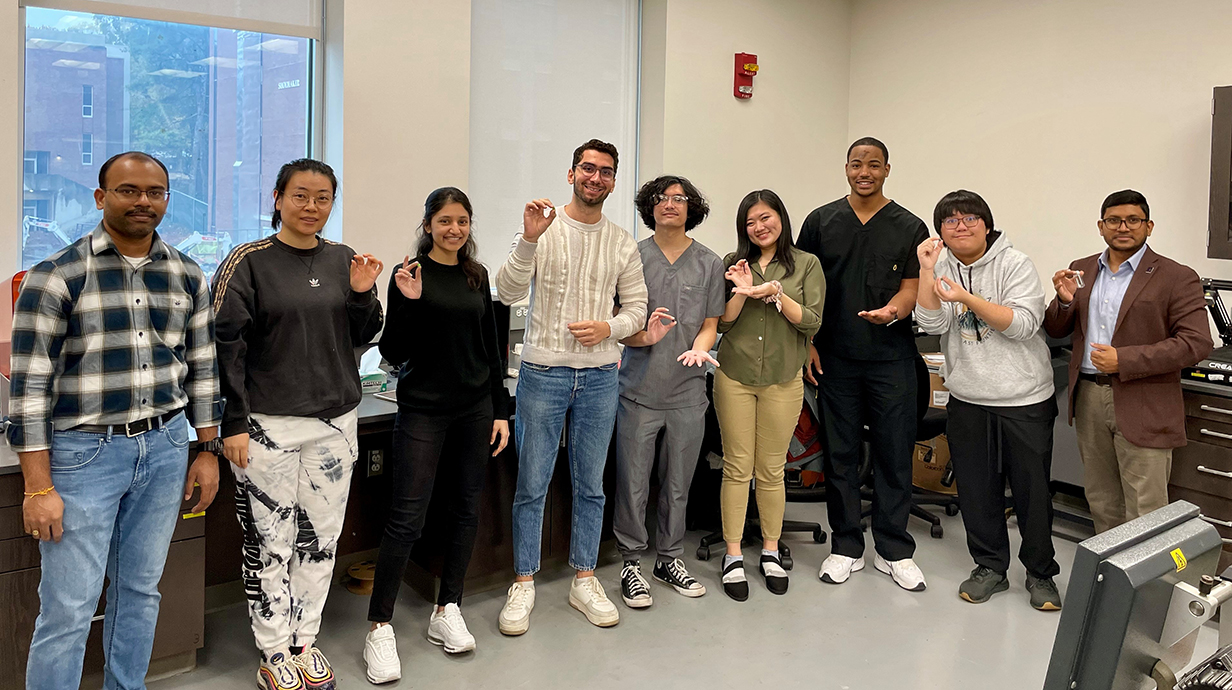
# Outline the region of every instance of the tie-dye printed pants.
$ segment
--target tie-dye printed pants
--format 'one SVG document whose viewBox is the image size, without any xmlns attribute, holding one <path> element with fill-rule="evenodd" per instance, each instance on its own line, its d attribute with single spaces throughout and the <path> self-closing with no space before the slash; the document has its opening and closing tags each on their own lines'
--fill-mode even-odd
<svg viewBox="0 0 1232 690">
<path fill-rule="evenodd" d="M 244 535 L 242 574 L 256 646 L 264 652 L 313 643 L 320 627 L 321 617 L 332 579 L 337 542 L 342 529 L 353 468 L 358 454 L 356 410 L 332 419 L 252 414 L 249 419 L 249 463 L 246 470 L 231 465 L 236 477 L 236 510 Z"/>
</svg>

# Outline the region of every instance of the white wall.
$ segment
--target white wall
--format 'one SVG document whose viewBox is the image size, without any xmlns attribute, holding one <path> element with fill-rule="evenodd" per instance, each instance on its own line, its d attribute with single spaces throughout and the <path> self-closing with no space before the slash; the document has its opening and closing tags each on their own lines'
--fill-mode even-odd
<svg viewBox="0 0 1232 690">
<path fill-rule="evenodd" d="M 0 341 L 8 341 L 11 328 L 11 283 L 9 279 L 20 268 L 21 240 L 21 187 L 23 159 L 23 133 L 19 125 L 21 113 L 17 97 L 24 82 L 19 71 L 24 49 L 24 28 L 21 22 L 21 12 L 15 2 L 0 3 L 0 60 L 0 96 L 0 131 L 0 247 L 4 248 L 0 253 Z M 7 371 L 7 355 L 2 367 Z"/>
<path fill-rule="evenodd" d="M 735 214 L 742 196 L 755 189 L 771 188 L 784 199 L 796 230 L 810 210 L 843 194 L 847 187 L 842 172 L 847 135 L 850 4 L 844 0 L 646 0 L 643 9 L 643 106 L 640 136 L 644 144 L 639 169 L 643 181 L 664 172 L 688 176 L 711 200 L 711 216 L 692 235 L 721 255 L 735 249 Z M 734 53 L 756 53 L 760 65 L 752 99 L 740 100 L 733 97 Z"/>
<path fill-rule="evenodd" d="M 876 135 L 889 145 L 892 169 L 886 192 L 930 223 L 933 207 L 943 194 L 961 187 L 978 192 L 988 201 L 998 225 L 1032 258 L 1045 278 L 1077 257 L 1092 254 L 1105 248 L 1096 228 L 1100 203 L 1109 193 L 1128 187 L 1146 195 L 1156 224 L 1151 247 L 1209 276 L 1232 277 L 1232 263 L 1205 259 L 1209 182 L 1212 87 L 1232 83 L 1231 3 L 1221 0 L 1198 0 L 1179 5 L 1141 0 L 1083 0 L 1064 2 L 1021 2 L 1010 0 L 932 0 L 925 2 L 856 0 L 852 14 L 850 136 Z"/>
</svg>

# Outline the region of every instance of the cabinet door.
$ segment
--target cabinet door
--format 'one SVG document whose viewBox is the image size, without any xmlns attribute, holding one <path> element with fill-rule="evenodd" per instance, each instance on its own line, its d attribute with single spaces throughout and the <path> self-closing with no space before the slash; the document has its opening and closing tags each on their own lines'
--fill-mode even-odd
<svg viewBox="0 0 1232 690">
<path fill-rule="evenodd" d="M 25 570 L 0 574 L 0 620 L 4 620 L 0 627 L 0 678 L 11 679 L 17 688 L 24 682 L 27 655 L 39 607 L 37 590 L 41 570 L 33 568 Z"/>
</svg>

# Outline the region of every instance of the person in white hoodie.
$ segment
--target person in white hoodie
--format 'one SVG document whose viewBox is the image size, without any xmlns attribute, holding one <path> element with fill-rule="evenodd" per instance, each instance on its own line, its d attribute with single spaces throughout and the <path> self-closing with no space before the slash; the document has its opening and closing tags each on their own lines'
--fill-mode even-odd
<svg viewBox="0 0 1232 690">
<path fill-rule="evenodd" d="M 1051 536 L 1053 516 L 1049 486 L 1054 422 L 1057 412 L 1050 356 L 1041 327 L 1045 311 L 1045 294 L 1034 263 L 995 228 L 991 210 L 978 194 L 960 189 L 943 197 L 934 211 L 934 226 L 941 239 L 930 238 L 919 245 L 920 283 L 915 319 L 922 329 L 940 337 L 946 360 L 942 375 L 949 392 L 947 434 L 968 546 L 977 567 L 959 589 L 960 598 L 978 604 L 1008 588 L 1009 542 L 1005 516 L 1004 486 L 1008 477 L 1022 540 L 1018 556 L 1027 570 L 1026 585 L 1033 608 L 1059 611 L 1062 602 L 1053 579 L 1059 572 Z"/>
</svg>

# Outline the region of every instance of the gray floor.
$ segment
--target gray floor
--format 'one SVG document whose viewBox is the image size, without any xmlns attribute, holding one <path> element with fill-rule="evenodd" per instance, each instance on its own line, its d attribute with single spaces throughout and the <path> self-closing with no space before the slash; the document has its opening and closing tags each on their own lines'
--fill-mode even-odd
<svg viewBox="0 0 1232 690">
<path fill-rule="evenodd" d="M 959 600 L 955 591 L 971 568 L 960 517 L 944 518 L 945 538 L 931 539 L 923 522 L 913 519 L 911 528 L 919 546 L 916 559 L 928 579 L 928 591 L 916 594 L 901 590 L 882 574 L 869 567 L 841 587 L 822 584 L 816 574 L 830 546 L 813 544 L 807 535 L 788 536 L 795 560 L 790 592 L 782 597 L 771 595 L 750 568 L 752 593 L 748 602 L 736 603 L 721 593 L 716 560 L 698 562 L 692 553 L 701 534 L 689 534 L 686 564 L 709 590 L 705 597 L 692 601 L 656 585 L 654 607 L 634 612 L 619 602 L 619 564 L 605 543 L 609 563 L 598 570 L 603 584 L 620 609 L 621 623 L 612 629 L 596 629 L 567 604 L 570 571 L 559 569 L 539 575 L 531 630 L 521 638 L 505 638 L 497 631 L 497 616 L 505 598 L 503 589 L 471 595 L 465 598 L 463 612 L 477 641 L 477 652 L 451 657 L 425 639 L 430 605 L 404 587 L 395 618 L 404 677 L 390 688 L 626 688 L 630 687 L 689 688 L 801 687 L 838 690 L 996 687 L 1005 690 L 1041 688 L 1060 614 L 1031 610 L 1023 585 L 1024 571 L 1017 562 L 1010 570 L 1012 589 L 979 606 Z M 195 672 L 150 684 L 151 690 L 253 688 L 257 663 L 244 607 L 233 606 L 207 616 L 206 643 Z M 329 600 L 319 646 L 330 658 L 342 687 L 367 688 L 362 659 L 367 600 L 336 587 Z M 1059 538 L 1056 543 L 1063 575 L 1057 580 L 1063 596 L 1075 545 Z M 788 505 L 788 518 L 824 521 L 824 505 Z M 1202 630 L 1195 657 L 1198 661 L 1215 650 L 1217 634 L 1209 627 Z M 759 551 L 749 547 L 744 552 L 753 563 Z"/>
</svg>

